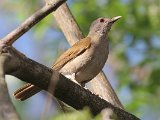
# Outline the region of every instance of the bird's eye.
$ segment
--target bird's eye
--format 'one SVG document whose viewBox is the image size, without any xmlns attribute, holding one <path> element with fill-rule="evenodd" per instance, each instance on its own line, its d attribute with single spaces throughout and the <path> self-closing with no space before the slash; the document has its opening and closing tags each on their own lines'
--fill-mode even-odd
<svg viewBox="0 0 160 120">
<path fill-rule="evenodd" d="M 103 23 L 104 21 L 103 17 L 102 19 L 101 17 L 100 22 Z"/>
</svg>

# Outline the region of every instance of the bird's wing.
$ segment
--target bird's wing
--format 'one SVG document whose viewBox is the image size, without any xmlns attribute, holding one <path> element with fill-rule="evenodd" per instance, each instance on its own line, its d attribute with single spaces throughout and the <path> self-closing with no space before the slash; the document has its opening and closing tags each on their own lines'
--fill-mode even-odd
<svg viewBox="0 0 160 120">
<path fill-rule="evenodd" d="M 52 68 L 56 70 L 60 70 L 65 64 L 79 55 L 85 52 L 91 45 L 91 38 L 89 37 L 87 37 L 81 40 L 76 43 L 70 48 L 59 57 L 52 67 Z"/>
</svg>

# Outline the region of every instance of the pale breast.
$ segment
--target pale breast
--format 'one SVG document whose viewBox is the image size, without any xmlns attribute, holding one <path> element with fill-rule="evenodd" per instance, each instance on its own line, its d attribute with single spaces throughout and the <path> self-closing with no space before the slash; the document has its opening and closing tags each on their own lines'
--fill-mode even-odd
<svg viewBox="0 0 160 120">
<path fill-rule="evenodd" d="M 59 71 L 64 75 L 67 75 L 75 73 L 76 76 L 75 77 L 76 81 L 81 82 L 90 80 L 94 78 L 102 69 L 107 59 L 108 55 L 108 45 L 106 40 L 101 42 L 104 42 L 102 43 L 96 44 L 92 44 L 90 48 L 85 51 L 85 52 L 69 62 Z"/>
<path fill-rule="evenodd" d="M 91 60 L 89 61 L 83 69 L 80 70 L 82 71 L 77 72 L 76 77 L 77 77 L 76 80 L 80 82 L 84 81 L 85 79 L 85 81 L 93 79 L 102 69 L 108 57 L 108 49 L 106 45 L 103 45 L 103 47 L 102 45 L 100 49 L 100 47 L 96 47 L 96 50 L 95 50 Z"/>
</svg>

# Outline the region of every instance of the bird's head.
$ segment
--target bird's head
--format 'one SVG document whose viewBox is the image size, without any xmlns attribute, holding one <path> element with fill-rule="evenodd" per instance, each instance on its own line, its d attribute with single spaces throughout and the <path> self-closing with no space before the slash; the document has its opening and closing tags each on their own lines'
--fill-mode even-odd
<svg viewBox="0 0 160 120">
<path fill-rule="evenodd" d="M 113 23 L 117 21 L 117 20 L 121 18 L 121 16 L 117 16 L 112 18 L 107 18 L 103 17 L 99 18 L 92 22 L 91 27 L 90 25 L 90 30 L 89 34 L 92 35 L 98 34 L 101 35 L 106 35 L 109 31 L 110 30 Z"/>
</svg>

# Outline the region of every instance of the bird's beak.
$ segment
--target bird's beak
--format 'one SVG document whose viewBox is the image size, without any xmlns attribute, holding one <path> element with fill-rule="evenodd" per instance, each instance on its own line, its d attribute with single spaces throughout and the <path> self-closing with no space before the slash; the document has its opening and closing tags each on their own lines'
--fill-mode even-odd
<svg viewBox="0 0 160 120">
<path fill-rule="evenodd" d="M 110 22 L 113 23 L 122 17 L 123 16 L 115 16 L 117 17 L 113 17 Z"/>
</svg>

